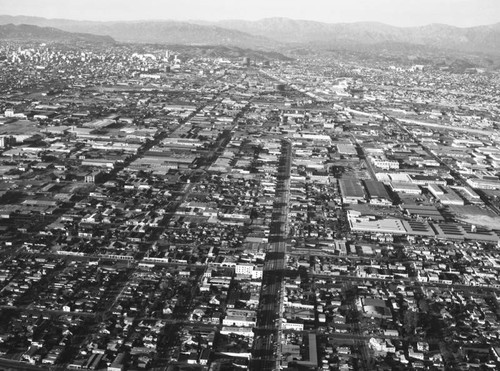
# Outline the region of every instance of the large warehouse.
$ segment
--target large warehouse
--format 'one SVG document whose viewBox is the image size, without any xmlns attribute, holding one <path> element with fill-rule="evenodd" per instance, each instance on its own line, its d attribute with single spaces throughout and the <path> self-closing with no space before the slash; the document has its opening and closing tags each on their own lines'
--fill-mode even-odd
<svg viewBox="0 0 500 371">
<path fill-rule="evenodd" d="M 383 182 L 371 180 L 363 180 L 365 186 L 369 196 L 370 203 L 379 204 L 383 204 L 392 205 L 392 199 L 389 194 Z"/>
<path fill-rule="evenodd" d="M 342 197 L 343 203 L 349 204 L 350 203 L 357 203 L 365 200 L 365 193 L 363 188 L 361 184 L 358 179 L 352 178 L 343 178 L 339 180 L 339 185 Z"/>
</svg>

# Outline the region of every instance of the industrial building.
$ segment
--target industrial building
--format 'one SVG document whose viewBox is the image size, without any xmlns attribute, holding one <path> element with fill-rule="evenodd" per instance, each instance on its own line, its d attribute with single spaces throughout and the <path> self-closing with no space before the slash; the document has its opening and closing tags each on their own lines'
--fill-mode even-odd
<svg viewBox="0 0 500 371">
<path fill-rule="evenodd" d="M 385 186 L 382 182 L 371 180 L 362 180 L 365 186 L 368 193 L 370 203 L 375 204 L 392 205 L 393 201 L 387 190 Z"/>
<path fill-rule="evenodd" d="M 365 200 L 365 193 L 363 188 L 358 180 L 353 178 L 344 178 L 339 180 L 339 184 L 343 203 L 357 203 Z"/>
</svg>

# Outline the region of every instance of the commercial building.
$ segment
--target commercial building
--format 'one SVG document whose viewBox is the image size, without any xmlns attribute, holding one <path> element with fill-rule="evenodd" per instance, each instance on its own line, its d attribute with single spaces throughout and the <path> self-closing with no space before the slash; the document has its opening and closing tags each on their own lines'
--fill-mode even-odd
<svg viewBox="0 0 500 371">
<path fill-rule="evenodd" d="M 352 178 L 343 178 L 339 180 L 339 185 L 342 197 L 342 201 L 347 204 L 352 203 L 357 203 L 365 200 L 365 193 L 363 188 L 359 180 Z"/>
</svg>

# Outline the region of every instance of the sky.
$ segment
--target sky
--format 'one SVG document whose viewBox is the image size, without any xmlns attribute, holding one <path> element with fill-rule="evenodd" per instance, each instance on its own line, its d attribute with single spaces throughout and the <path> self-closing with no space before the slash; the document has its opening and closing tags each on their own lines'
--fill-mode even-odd
<svg viewBox="0 0 500 371">
<path fill-rule="evenodd" d="M 344 22 L 373 21 L 398 26 L 418 26 L 434 23 L 441 23 L 463 27 L 491 24 L 500 22 L 500 0 L 0 0 L 0 15 L 22 15 L 69 19 L 106 21 L 115 20 L 205 20 L 212 21 L 230 19 L 256 20 L 271 17 L 281 17 L 310 20 L 333 23 Z"/>
</svg>

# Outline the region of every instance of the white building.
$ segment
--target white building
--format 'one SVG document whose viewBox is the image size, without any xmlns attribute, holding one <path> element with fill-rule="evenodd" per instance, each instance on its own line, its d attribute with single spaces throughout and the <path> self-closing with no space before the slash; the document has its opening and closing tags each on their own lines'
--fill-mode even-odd
<svg viewBox="0 0 500 371">
<path fill-rule="evenodd" d="M 385 170 L 398 169 L 399 169 L 399 162 L 397 161 L 393 161 L 385 159 L 387 158 L 377 157 L 369 157 L 369 159 L 375 167 L 377 167 Z"/>
<path fill-rule="evenodd" d="M 304 327 L 305 326 L 301 323 L 291 322 L 285 322 L 285 320 L 282 324 L 282 328 L 285 330 L 303 331 Z"/>
</svg>

